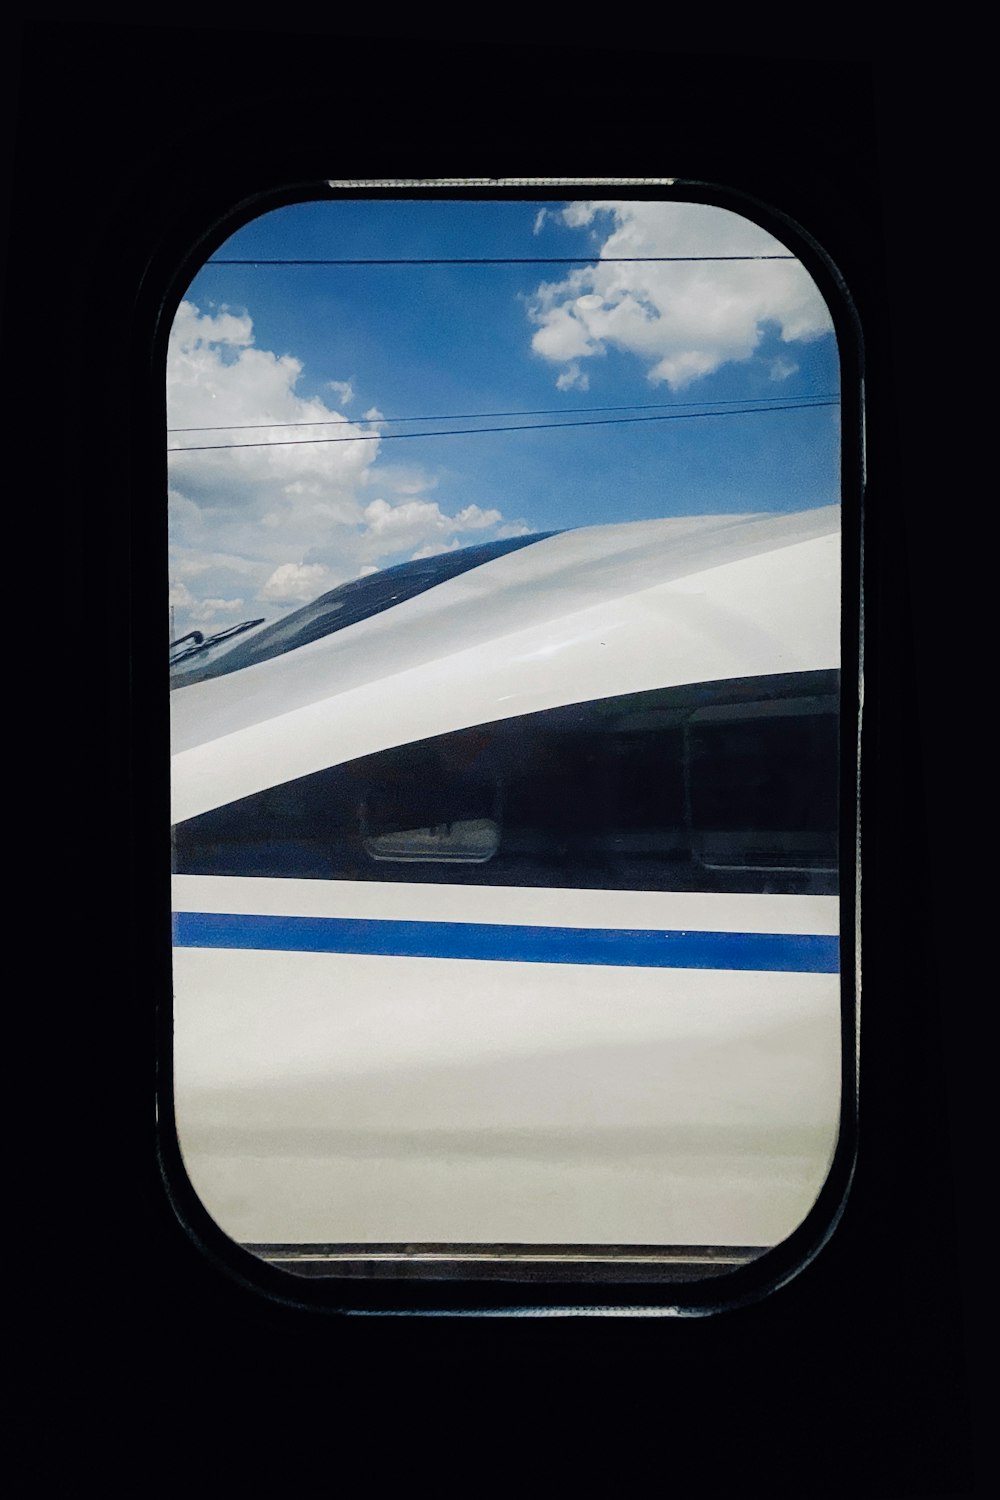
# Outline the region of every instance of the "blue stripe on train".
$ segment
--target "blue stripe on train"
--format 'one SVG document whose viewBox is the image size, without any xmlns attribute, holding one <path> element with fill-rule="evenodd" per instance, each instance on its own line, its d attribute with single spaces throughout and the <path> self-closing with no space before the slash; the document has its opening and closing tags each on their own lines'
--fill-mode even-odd
<svg viewBox="0 0 1000 1500">
<path fill-rule="evenodd" d="M 174 945 L 180 947 L 362 954 L 390 956 L 695 969 L 836 973 L 839 968 L 839 940 L 833 935 L 610 929 L 317 917 L 181 912 L 174 914 Z"/>
</svg>

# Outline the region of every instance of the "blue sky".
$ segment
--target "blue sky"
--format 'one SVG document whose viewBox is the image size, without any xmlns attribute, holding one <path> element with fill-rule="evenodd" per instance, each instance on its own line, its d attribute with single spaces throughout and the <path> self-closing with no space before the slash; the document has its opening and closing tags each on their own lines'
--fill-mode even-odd
<svg viewBox="0 0 1000 1500">
<path fill-rule="evenodd" d="M 758 256 L 786 252 L 764 230 L 729 211 L 697 204 L 623 201 L 483 202 L 339 200 L 293 206 L 267 214 L 239 231 L 212 258 L 255 257 L 255 266 L 207 265 L 195 276 L 175 319 L 168 369 L 168 427 L 235 424 L 230 430 L 170 432 L 168 446 L 263 442 L 269 445 L 190 452 L 171 458 L 171 595 L 176 629 L 219 629 L 253 615 L 274 619 L 348 578 L 416 556 L 524 532 L 679 514 L 799 510 L 839 499 L 839 414 L 836 406 L 690 418 L 715 403 L 780 404 L 837 395 L 838 357 L 829 314 L 807 272 L 795 261 L 624 262 L 624 256 Z M 584 265 L 287 267 L 265 262 L 291 258 L 395 259 L 593 257 Z M 594 425 L 456 436 L 425 436 L 440 427 L 474 428 L 460 413 L 525 413 L 538 410 L 545 416 L 483 417 L 478 426 L 572 421 Z M 290 443 L 289 438 L 352 438 L 352 442 Z M 619 422 L 673 412 L 680 420 Z M 425 416 L 443 420 L 398 424 L 386 419 Z"/>
</svg>

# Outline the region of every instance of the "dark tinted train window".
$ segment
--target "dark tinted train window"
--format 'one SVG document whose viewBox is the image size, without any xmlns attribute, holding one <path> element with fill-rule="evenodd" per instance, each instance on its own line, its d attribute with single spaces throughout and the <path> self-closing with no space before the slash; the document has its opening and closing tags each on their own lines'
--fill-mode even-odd
<svg viewBox="0 0 1000 1500">
<path fill-rule="evenodd" d="M 837 783 L 828 772 L 837 765 L 837 698 L 819 696 L 778 702 L 715 707 L 695 712 L 685 726 L 694 851 L 706 866 L 722 869 L 833 869 L 836 865 Z"/>
<path fill-rule="evenodd" d="M 616 889 L 833 893 L 837 889 L 838 673 L 829 671 L 678 687 L 561 708 L 481 726 L 365 757 L 271 789 L 189 820 L 174 830 L 177 873 Z"/>
<path fill-rule="evenodd" d="M 397 758 L 393 776 L 375 775 L 363 793 L 359 813 L 362 849 L 370 859 L 390 865 L 415 863 L 482 864 L 498 851 L 501 825 L 500 787 L 498 779 L 472 767 L 447 763 L 447 758 L 432 743 L 421 755 L 419 745 L 411 757 Z"/>
</svg>

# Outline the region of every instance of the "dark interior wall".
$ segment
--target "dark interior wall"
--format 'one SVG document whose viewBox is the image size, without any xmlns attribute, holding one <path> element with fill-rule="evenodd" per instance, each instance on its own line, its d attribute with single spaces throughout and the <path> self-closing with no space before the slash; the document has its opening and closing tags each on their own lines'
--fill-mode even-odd
<svg viewBox="0 0 1000 1500">
<path fill-rule="evenodd" d="M 506 23 L 460 43 L 431 21 L 403 34 L 330 25 L 25 23 L 6 100 L 13 112 L 5 373 L 27 442 L 16 457 L 26 528 L 25 567 L 44 563 L 44 601 L 33 596 L 27 648 L 47 739 L 58 746 L 54 830 L 45 837 L 35 896 L 45 917 L 42 1029 L 32 1045 L 34 1137 L 49 1140 L 51 1107 L 69 1111 L 25 1179 L 34 1246 L 14 1259 L 12 1292 L 40 1283 L 31 1364 L 59 1410 L 90 1410 L 94 1349 L 107 1351 L 106 1399 L 159 1453 L 199 1429 L 215 1442 L 223 1411 L 227 1462 L 242 1463 L 247 1412 L 289 1410 L 308 1447 L 334 1410 L 341 1443 L 358 1443 L 357 1409 L 391 1438 L 402 1409 L 423 1418 L 435 1465 L 473 1390 L 483 1438 L 534 1436 L 567 1478 L 600 1453 L 609 1486 L 630 1494 L 640 1471 L 683 1494 L 898 1495 L 971 1494 L 967 1310 L 971 1299 L 968 1091 L 962 1070 L 965 1000 L 981 986 L 956 953 L 955 814 L 941 816 L 940 776 L 959 777 L 958 754 L 942 739 L 936 686 L 953 683 L 962 630 L 954 605 L 964 539 L 949 526 L 955 475 L 952 428 L 931 420 L 914 387 L 948 358 L 947 310 L 930 295 L 942 223 L 930 223 L 927 184 L 948 154 L 929 105 L 952 80 L 947 58 L 932 47 L 881 48 L 859 33 L 805 43 L 682 36 L 672 24 L 621 37 L 587 40 L 535 25 L 529 46 Z M 767 1301 L 709 1319 L 351 1319 L 266 1302 L 207 1260 L 176 1221 L 158 1171 L 152 1115 L 156 998 L 167 988 L 166 698 L 143 672 L 161 651 L 165 514 L 149 483 L 147 444 L 157 433 L 141 339 L 173 264 L 221 214 L 274 186 L 325 177 L 558 174 L 695 177 L 786 210 L 828 250 L 851 292 L 865 336 L 868 406 L 865 996 L 860 1161 L 848 1209 L 831 1243 L 804 1273 Z M 49 1069 L 54 1031 L 65 1078 Z M 569 1401 L 570 1425 L 551 1420 Z"/>
</svg>

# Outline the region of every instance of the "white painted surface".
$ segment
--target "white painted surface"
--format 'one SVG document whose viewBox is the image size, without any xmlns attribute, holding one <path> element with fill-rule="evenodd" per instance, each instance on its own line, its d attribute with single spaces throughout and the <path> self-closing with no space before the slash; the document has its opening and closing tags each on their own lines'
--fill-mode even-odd
<svg viewBox="0 0 1000 1500">
<path fill-rule="evenodd" d="M 176 911 L 486 923 L 594 928 L 832 934 L 839 932 L 838 899 L 832 896 L 656 892 L 409 884 L 402 881 L 336 881 L 179 875 L 173 877 L 173 906 Z"/>
<path fill-rule="evenodd" d="M 177 690 L 172 695 L 172 817 L 176 822 L 274 785 L 369 753 L 449 731 L 571 703 L 690 682 L 834 667 L 839 664 L 839 512 L 834 508 L 790 517 L 718 518 L 681 544 L 670 536 L 671 522 L 647 522 L 561 534 L 469 571 L 372 618 L 272 660 Z"/>
<path fill-rule="evenodd" d="M 222 1229 L 239 1242 L 444 1242 L 772 1244 L 788 1236 L 813 1204 L 833 1158 L 839 1108 L 839 988 L 837 976 L 633 969 L 340 955 L 175 951 L 176 1107 L 180 1146 L 195 1189 Z"/>
<path fill-rule="evenodd" d="M 840 1100 L 839 976 L 678 970 L 216 950 L 175 950 L 175 1106 L 180 1144 L 192 1183 L 217 1223 L 236 1240 L 272 1242 L 416 1242 L 764 1245 L 784 1240 L 813 1205 L 835 1152 Z M 274 660 L 174 692 L 174 819 L 179 820 L 329 765 L 434 734 L 574 702 L 689 682 L 835 667 L 839 664 L 839 520 L 835 509 L 790 517 L 693 518 L 571 532 L 497 559 L 369 620 Z M 835 898 L 422 885 L 418 884 L 176 877 L 175 910 L 587 927 L 834 934 L 839 911 Z"/>
</svg>

